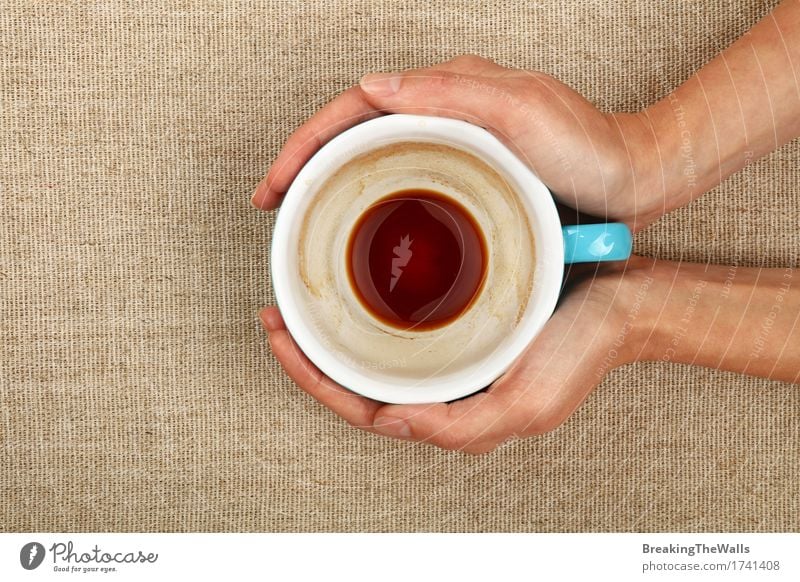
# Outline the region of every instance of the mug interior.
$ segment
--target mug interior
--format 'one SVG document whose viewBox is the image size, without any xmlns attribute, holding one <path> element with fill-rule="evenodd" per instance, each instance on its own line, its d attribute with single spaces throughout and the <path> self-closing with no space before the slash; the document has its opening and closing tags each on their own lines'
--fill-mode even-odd
<svg viewBox="0 0 800 582">
<path fill-rule="evenodd" d="M 449 401 L 470 394 L 488 385 L 506 370 L 544 325 L 555 307 L 563 273 L 563 247 L 559 219 L 549 191 L 526 166 L 493 136 L 483 129 L 461 121 L 443 118 L 402 115 L 391 115 L 365 122 L 339 135 L 320 150 L 303 168 L 288 191 L 278 217 L 273 237 L 272 270 L 277 302 L 290 332 L 304 353 L 326 374 L 345 387 L 376 400 L 398 403 L 415 403 Z M 298 268 L 298 242 L 303 234 L 304 220 L 313 202 L 313 194 L 344 164 L 360 155 L 394 143 L 403 142 L 445 144 L 475 156 L 499 173 L 517 194 L 526 214 L 535 248 L 534 273 L 529 299 L 512 332 L 494 347 L 478 356 L 472 356 L 468 366 L 441 374 L 429 373 L 423 377 L 410 377 L 407 363 L 394 358 L 390 348 L 380 362 L 366 362 L 345 345 L 339 344 L 319 326 L 320 318 L 330 318 L 330 312 L 316 313 L 300 300 L 308 285 L 308 279 Z M 349 226 L 338 224 L 340 241 L 347 238 Z"/>
</svg>

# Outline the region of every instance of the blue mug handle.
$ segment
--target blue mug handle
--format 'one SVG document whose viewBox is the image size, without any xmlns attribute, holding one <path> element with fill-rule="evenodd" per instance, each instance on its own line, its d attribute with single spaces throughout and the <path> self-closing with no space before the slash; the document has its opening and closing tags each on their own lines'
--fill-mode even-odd
<svg viewBox="0 0 800 582">
<path fill-rule="evenodd" d="M 626 225 L 621 223 L 602 223 L 600 224 L 586 224 L 562 227 L 566 264 L 577 263 L 624 260 L 630 257 L 632 246 L 632 234 Z"/>
</svg>

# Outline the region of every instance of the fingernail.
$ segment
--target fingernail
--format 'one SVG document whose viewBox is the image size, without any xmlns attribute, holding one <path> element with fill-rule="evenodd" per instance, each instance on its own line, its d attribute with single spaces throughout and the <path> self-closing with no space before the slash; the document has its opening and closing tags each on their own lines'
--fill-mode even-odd
<svg viewBox="0 0 800 582">
<path fill-rule="evenodd" d="M 409 438 L 411 435 L 411 430 L 409 424 L 403 420 L 386 416 L 376 418 L 374 423 L 373 428 L 382 434 L 387 436 L 403 438 Z"/>
<path fill-rule="evenodd" d="M 396 73 L 375 73 L 364 76 L 359 83 L 363 91 L 374 96 L 389 96 L 394 94 L 399 90 L 401 82 L 401 76 Z"/>
<path fill-rule="evenodd" d="M 259 183 L 259 184 L 256 188 L 251 196 L 250 200 L 250 204 L 256 208 L 259 208 L 255 201 L 257 195 L 258 195 L 261 188 L 261 183 Z"/>
</svg>

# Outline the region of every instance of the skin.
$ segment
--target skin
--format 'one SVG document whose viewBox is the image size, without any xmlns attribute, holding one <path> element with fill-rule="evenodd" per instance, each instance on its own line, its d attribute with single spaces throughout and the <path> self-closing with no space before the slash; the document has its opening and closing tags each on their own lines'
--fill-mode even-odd
<svg viewBox="0 0 800 582">
<path fill-rule="evenodd" d="M 381 114 L 402 112 L 456 117 L 485 127 L 515 151 L 540 176 L 559 202 L 580 212 L 625 222 L 636 231 L 673 209 L 683 206 L 750 162 L 800 135 L 800 0 L 790 0 L 780 6 L 663 100 L 636 114 L 604 114 L 570 88 L 544 73 L 512 70 L 475 56 L 460 57 L 427 69 L 367 75 L 358 86 L 345 91 L 300 127 L 289 139 L 251 200 L 262 211 L 276 208 L 300 168 L 320 146 L 345 129 Z M 303 389 L 354 426 L 378 434 L 474 453 L 489 452 L 509 438 L 531 436 L 553 430 L 565 421 L 612 368 L 638 360 L 658 360 L 694 364 L 796 383 L 800 380 L 800 290 L 795 269 L 766 269 L 675 263 L 634 256 L 628 261 L 574 269 L 553 317 L 509 371 L 485 391 L 454 403 L 427 405 L 388 405 L 357 396 L 326 377 L 298 350 L 275 307 L 260 312 L 273 351 L 292 379 Z"/>
</svg>

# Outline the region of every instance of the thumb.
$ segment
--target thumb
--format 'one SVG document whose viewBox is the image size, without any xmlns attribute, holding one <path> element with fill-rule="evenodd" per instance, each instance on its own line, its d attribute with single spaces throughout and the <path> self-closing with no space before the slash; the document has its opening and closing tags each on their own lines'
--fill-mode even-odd
<svg viewBox="0 0 800 582">
<path fill-rule="evenodd" d="M 501 86 L 497 86 L 495 79 L 480 78 L 444 70 L 430 69 L 421 69 L 412 71 L 393 73 L 376 73 L 367 75 L 361 79 L 360 86 L 366 100 L 378 110 L 394 113 L 403 113 L 449 117 L 464 120 L 479 125 L 496 129 L 497 121 L 502 120 L 504 107 L 514 98 L 510 92 Z"/>
</svg>

